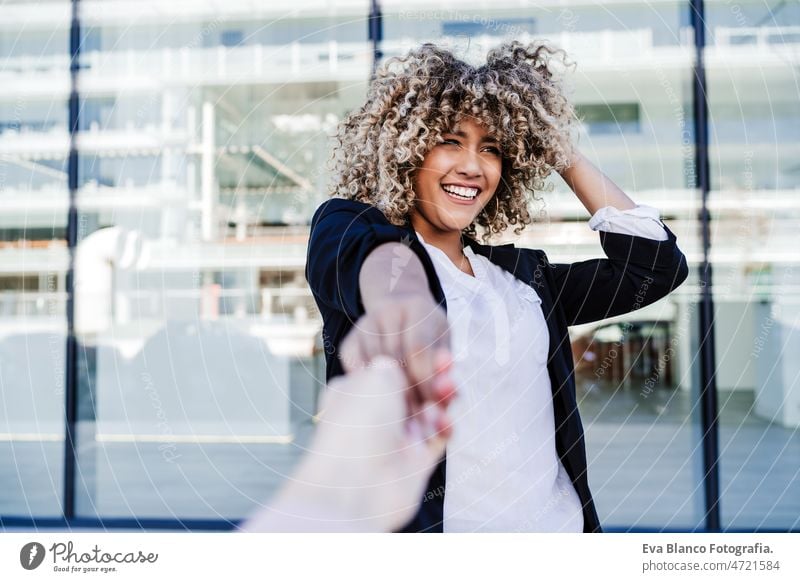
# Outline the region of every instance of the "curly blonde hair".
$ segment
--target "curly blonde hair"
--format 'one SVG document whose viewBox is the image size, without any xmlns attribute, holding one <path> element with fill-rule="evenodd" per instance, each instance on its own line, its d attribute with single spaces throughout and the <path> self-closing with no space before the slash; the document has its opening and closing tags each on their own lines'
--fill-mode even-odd
<svg viewBox="0 0 800 582">
<path fill-rule="evenodd" d="M 551 56 L 565 52 L 540 43 L 526 45 L 514 40 L 489 51 L 485 65 L 475 67 L 455 57 L 450 51 L 428 43 L 402 57 L 389 58 L 376 74 L 365 103 L 342 120 L 335 136 L 336 143 L 330 160 L 334 178 L 331 187 L 331 196 L 364 202 L 376 207 L 396 226 L 406 225 L 414 205 L 413 175 L 429 150 L 442 141 L 441 134 L 449 131 L 465 116 L 471 116 L 500 141 L 503 158 L 501 180 L 496 193 L 462 234 L 476 238 L 476 227 L 482 228 L 484 243 L 513 224 L 517 235 L 533 221 L 529 208 L 530 198 L 540 200 L 532 192 L 545 189 L 544 179 L 553 171 L 568 168 L 573 151 L 570 132 L 576 120 L 575 110 L 548 66 Z"/>
</svg>

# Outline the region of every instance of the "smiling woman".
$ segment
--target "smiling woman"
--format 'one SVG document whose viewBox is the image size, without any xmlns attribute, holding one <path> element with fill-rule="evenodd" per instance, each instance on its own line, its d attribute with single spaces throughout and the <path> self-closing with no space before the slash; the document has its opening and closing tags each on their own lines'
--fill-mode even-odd
<svg viewBox="0 0 800 582">
<path fill-rule="evenodd" d="M 660 299 L 686 279 L 688 268 L 674 236 L 659 219 L 657 209 L 640 207 L 574 149 L 569 135 L 574 112 L 548 67 L 550 48 L 513 42 L 490 51 L 485 64 L 477 68 L 430 44 L 388 63 L 380 70 L 363 107 L 349 115 L 339 128 L 332 199 L 319 206 L 312 220 L 306 275 L 323 320 L 328 379 L 366 367 L 379 355 L 394 358 L 406 375 L 405 405 L 411 418 L 434 405 L 444 407 L 449 399 L 435 376 L 435 355 L 445 349 L 453 358 L 453 377 L 458 395 L 452 406 L 453 432 L 445 457 L 432 475 L 417 514 L 401 531 L 488 532 L 600 532 L 601 528 L 588 483 L 583 431 L 577 406 L 568 326 L 623 314 Z M 552 265 L 543 251 L 506 244 L 494 246 L 476 241 L 479 230 L 485 243 L 512 225 L 516 234 L 533 221 L 527 207 L 551 171 L 557 171 L 592 215 L 590 227 L 604 231 L 601 242 L 608 258 Z"/>
</svg>

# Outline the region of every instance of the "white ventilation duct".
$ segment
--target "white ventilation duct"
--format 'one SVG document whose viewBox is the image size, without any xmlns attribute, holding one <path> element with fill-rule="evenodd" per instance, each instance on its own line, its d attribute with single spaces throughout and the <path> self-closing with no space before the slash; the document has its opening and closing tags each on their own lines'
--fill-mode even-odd
<svg viewBox="0 0 800 582">
<path fill-rule="evenodd" d="M 117 226 L 97 230 L 80 242 L 76 250 L 74 295 L 75 301 L 75 334 L 80 335 L 95 334 L 108 330 L 112 324 L 114 312 L 114 272 L 119 269 L 142 269 L 150 259 L 148 246 L 138 231 L 130 230 Z"/>
</svg>

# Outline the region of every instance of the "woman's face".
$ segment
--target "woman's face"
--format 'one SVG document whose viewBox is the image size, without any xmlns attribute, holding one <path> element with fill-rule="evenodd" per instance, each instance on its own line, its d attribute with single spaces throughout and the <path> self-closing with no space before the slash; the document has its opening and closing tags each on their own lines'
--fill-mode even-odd
<svg viewBox="0 0 800 582">
<path fill-rule="evenodd" d="M 468 227 L 495 193 L 500 181 L 502 166 L 502 155 L 498 141 L 488 134 L 483 126 L 470 118 L 464 118 L 450 131 L 442 134 L 443 142 L 434 146 L 427 154 L 414 177 L 415 207 L 410 216 L 412 226 L 424 235 L 431 232 L 459 232 Z"/>
</svg>

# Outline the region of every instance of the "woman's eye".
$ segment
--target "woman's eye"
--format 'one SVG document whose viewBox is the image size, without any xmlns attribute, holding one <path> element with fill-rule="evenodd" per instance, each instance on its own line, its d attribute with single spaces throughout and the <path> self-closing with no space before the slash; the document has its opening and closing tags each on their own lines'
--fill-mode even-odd
<svg viewBox="0 0 800 582">
<path fill-rule="evenodd" d="M 492 146 L 488 146 L 483 149 L 483 151 L 488 151 L 494 155 L 501 156 L 502 153 L 499 147 Z M 457 140 L 452 138 L 443 138 L 441 144 L 455 145 L 461 147 L 462 144 Z"/>
</svg>

